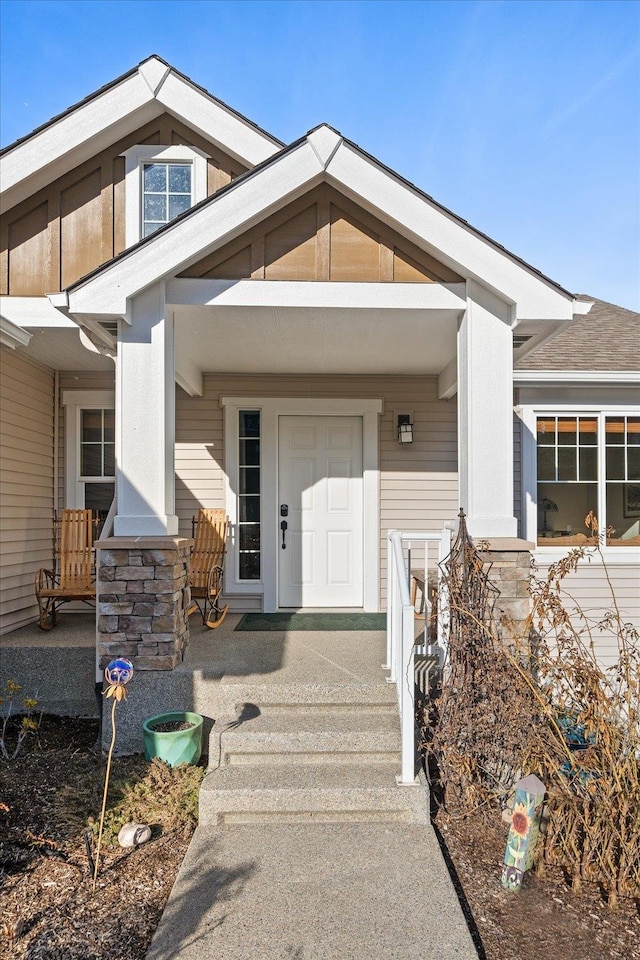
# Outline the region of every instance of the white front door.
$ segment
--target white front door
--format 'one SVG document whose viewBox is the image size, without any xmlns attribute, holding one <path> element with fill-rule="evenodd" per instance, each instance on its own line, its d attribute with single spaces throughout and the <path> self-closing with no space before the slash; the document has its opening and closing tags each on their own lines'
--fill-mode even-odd
<svg viewBox="0 0 640 960">
<path fill-rule="evenodd" d="M 279 523 L 286 522 L 286 530 L 279 529 L 279 607 L 363 607 L 363 511 L 362 416 L 279 416 Z"/>
</svg>

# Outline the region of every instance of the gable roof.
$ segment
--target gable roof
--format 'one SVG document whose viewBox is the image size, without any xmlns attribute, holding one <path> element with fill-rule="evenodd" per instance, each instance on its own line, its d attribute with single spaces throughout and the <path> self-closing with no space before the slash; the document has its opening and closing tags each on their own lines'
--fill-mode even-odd
<svg viewBox="0 0 640 960">
<path fill-rule="evenodd" d="M 285 205 L 325 181 L 357 204 L 460 275 L 479 282 L 514 307 L 513 321 L 565 321 L 571 319 L 575 310 L 574 296 L 504 249 L 326 125 L 321 125 L 294 143 L 275 154 L 150 236 L 67 289 L 70 311 L 124 315 L 126 300 L 159 280 L 174 276 Z"/>
<path fill-rule="evenodd" d="M 592 371 L 596 370 L 636 372 L 640 366 L 640 313 L 580 293 L 576 298 L 579 302 L 590 302 L 594 304 L 588 314 L 579 316 L 551 339 L 532 350 L 524 359 L 517 363 L 516 369 L 526 371 Z"/>
<path fill-rule="evenodd" d="M 158 56 L 152 55 L 130 70 L 0 151 L 0 192 L 4 211 L 9 209 L 67 170 L 79 164 L 100 150 L 165 112 L 172 114 L 238 160 L 245 166 L 254 166 L 282 148 L 282 142 L 224 103 Z"/>
</svg>

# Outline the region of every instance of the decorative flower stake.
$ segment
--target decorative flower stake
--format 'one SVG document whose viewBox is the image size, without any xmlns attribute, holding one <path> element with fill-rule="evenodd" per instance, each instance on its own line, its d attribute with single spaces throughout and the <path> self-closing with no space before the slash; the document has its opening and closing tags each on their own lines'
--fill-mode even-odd
<svg viewBox="0 0 640 960">
<path fill-rule="evenodd" d="M 112 706 L 111 721 L 112 733 L 105 776 L 105 782 L 96 855 L 94 867 L 93 886 L 93 893 L 96 887 L 104 819 L 105 814 L 112 757 L 116 736 L 116 719 L 115 715 L 117 703 L 126 698 L 125 686 L 131 679 L 133 675 L 133 664 L 127 658 L 117 658 L 109 663 L 104 672 L 108 686 L 104 693 L 105 698 L 112 698 L 113 702 Z"/>
</svg>

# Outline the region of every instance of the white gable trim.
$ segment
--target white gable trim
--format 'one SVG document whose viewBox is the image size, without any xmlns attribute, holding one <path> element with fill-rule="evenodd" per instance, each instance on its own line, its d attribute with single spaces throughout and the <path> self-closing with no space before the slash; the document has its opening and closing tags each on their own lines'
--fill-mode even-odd
<svg viewBox="0 0 640 960">
<path fill-rule="evenodd" d="M 97 272 L 91 278 L 68 290 L 68 307 L 72 314 L 94 314 L 127 317 L 127 300 L 159 280 L 181 271 L 213 249 L 222 245 L 284 204 L 294 199 L 321 181 L 322 168 L 317 156 L 306 140 L 300 145 L 231 187 L 166 228 L 161 229 L 156 235 Z M 58 307 L 62 305 L 61 298 L 51 300 Z"/>
<path fill-rule="evenodd" d="M 251 167 L 263 161 L 281 149 L 279 142 L 198 88 L 158 58 L 152 56 L 131 73 L 87 101 L 79 104 L 42 129 L 7 151 L 0 159 L 0 193 L 5 211 L 46 185 L 72 167 L 76 166 L 159 115 L 168 111 L 245 165 Z"/>
<path fill-rule="evenodd" d="M 328 163 L 327 170 L 328 180 L 376 216 L 391 225 L 413 242 L 458 272 L 492 290 L 498 297 L 514 306 L 512 323 L 525 319 L 546 320 L 573 319 L 573 299 L 569 294 L 563 293 L 552 283 L 446 211 L 350 144 L 342 142 Z"/>
<path fill-rule="evenodd" d="M 574 298 L 456 219 L 426 197 L 353 147 L 335 136 L 322 138 L 323 127 L 219 194 L 133 250 L 68 291 L 68 303 L 70 312 L 126 316 L 127 301 L 145 288 L 186 268 L 324 180 L 329 182 L 467 278 L 475 279 L 510 307 L 510 324 L 523 319 L 561 322 L 573 319 Z"/>
</svg>

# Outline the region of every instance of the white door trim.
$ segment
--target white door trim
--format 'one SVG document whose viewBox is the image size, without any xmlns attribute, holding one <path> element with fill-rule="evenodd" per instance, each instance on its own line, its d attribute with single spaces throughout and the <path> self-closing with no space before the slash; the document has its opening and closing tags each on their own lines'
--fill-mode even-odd
<svg viewBox="0 0 640 960">
<path fill-rule="evenodd" d="M 339 416 L 361 416 L 363 421 L 363 498 L 364 524 L 363 575 L 364 611 L 378 612 L 380 600 L 379 485 L 379 416 L 383 410 L 383 399 L 335 398 L 298 398 L 232 397 L 224 396 L 219 400 L 225 411 L 225 501 L 232 528 L 227 562 L 226 591 L 231 594 L 263 595 L 263 611 L 275 613 L 278 609 L 277 559 L 279 524 L 277 492 L 278 456 L 278 419 L 280 415 Z M 261 523 L 262 581 L 238 582 L 235 575 L 235 525 L 237 521 L 237 499 L 233 481 L 237 474 L 237 435 L 238 413 L 242 409 L 259 409 L 261 413 Z"/>
</svg>

